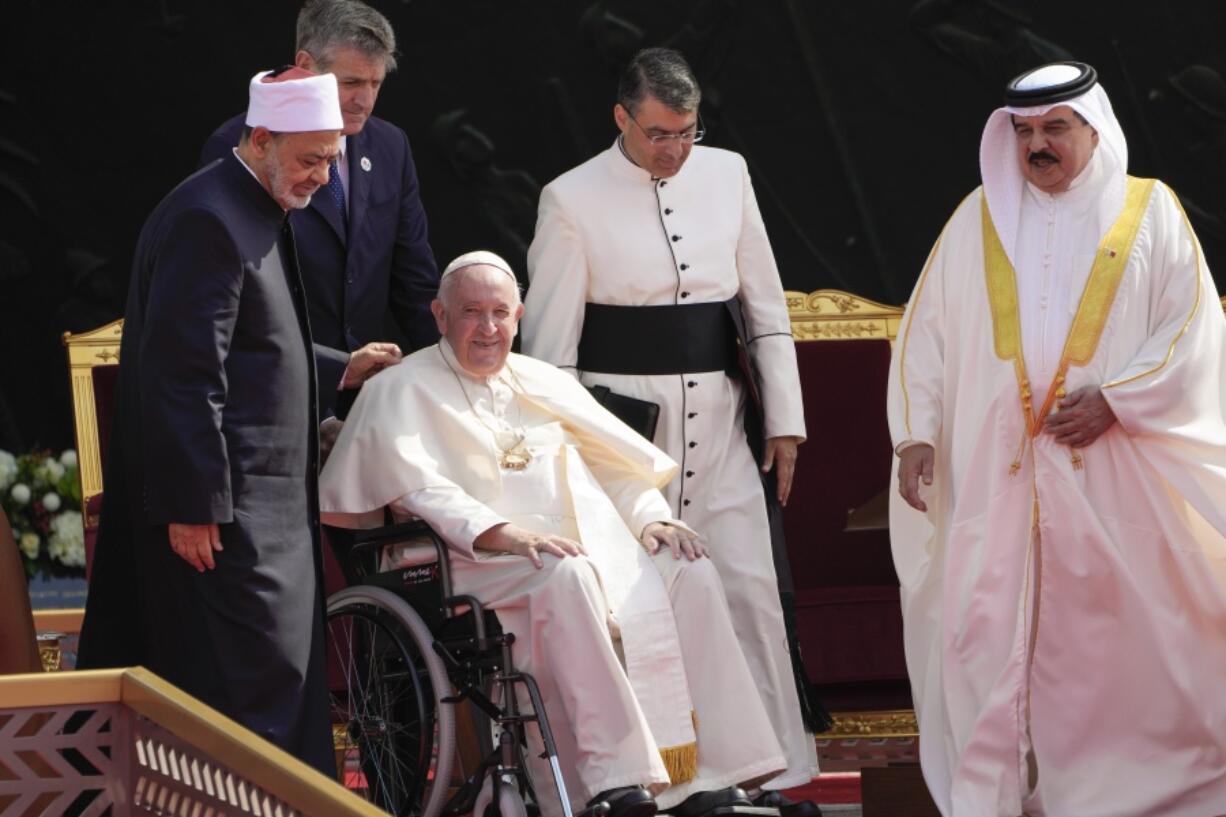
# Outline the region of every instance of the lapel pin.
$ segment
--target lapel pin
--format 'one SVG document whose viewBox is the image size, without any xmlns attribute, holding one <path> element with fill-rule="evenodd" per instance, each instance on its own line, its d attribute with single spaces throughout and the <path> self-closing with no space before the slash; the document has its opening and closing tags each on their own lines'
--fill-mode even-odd
<svg viewBox="0 0 1226 817">
<path fill-rule="evenodd" d="M 371 170 L 372 164 L 369 158 L 363 155 L 360 160 L 360 165 L 363 171 L 369 172 Z"/>
</svg>

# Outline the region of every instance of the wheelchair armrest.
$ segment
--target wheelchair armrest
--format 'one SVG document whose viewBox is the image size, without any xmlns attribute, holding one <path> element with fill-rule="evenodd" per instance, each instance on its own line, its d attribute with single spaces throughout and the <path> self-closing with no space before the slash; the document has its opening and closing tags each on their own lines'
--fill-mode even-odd
<svg viewBox="0 0 1226 817">
<path fill-rule="evenodd" d="M 350 565 L 358 565 L 364 557 L 378 570 L 379 560 L 384 548 L 407 540 L 428 538 L 435 548 L 444 598 L 451 595 L 450 567 L 447 544 L 423 521 L 415 519 L 410 521 L 377 528 L 358 530 L 353 533 L 348 555 Z"/>
<path fill-rule="evenodd" d="M 478 599 L 470 595 L 445 595 L 443 602 L 452 617 L 464 612 L 466 608 L 472 611 L 473 615 L 475 637 L 478 644 L 478 648 L 484 650 L 489 648 L 487 637 L 487 631 L 485 627 L 485 609 Z"/>
<path fill-rule="evenodd" d="M 367 549 L 397 542 L 401 540 L 418 537 L 424 535 L 437 539 L 437 535 L 422 520 L 412 520 L 407 522 L 394 524 L 382 527 L 355 531 L 353 535 L 353 548 Z"/>
</svg>

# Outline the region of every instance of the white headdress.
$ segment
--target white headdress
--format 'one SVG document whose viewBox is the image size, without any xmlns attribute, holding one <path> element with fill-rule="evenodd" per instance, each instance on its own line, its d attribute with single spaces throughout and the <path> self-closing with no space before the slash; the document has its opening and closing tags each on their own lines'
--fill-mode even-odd
<svg viewBox="0 0 1226 817">
<path fill-rule="evenodd" d="M 273 132 L 286 132 L 341 131 L 344 127 L 336 78 L 331 74 L 315 74 L 302 68 L 292 67 L 279 72 L 263 71 L 253 76 L 249 84 L 249 103 L 245 123 L 251 127 L 263 127 Z"/>
<path fill-rule="evenodd" d="M 980 146 L 981 177 L 989 211 L 1005 252 L 1011 262 L 1015 261 L 1015 246 L 1025 181 L 1019 164 L 1011 116 L 1042 116 L 1058 105 L 1067 105 L 1082 116 L 1099 134 L 1097 151 L 1105 184 L 1098 205 L 1099 223 L 1104 231 L 1118 218 L 1124 203 L 1128 157 L 1126 140 L 1105 91 L 1099 84 L 1093 68 L 1083 63 L 1055 63 L 1031 70 L 1014 79 L 1006 88 L 1006 105 L 992 112 L 985 127 Z"/>
</svg>

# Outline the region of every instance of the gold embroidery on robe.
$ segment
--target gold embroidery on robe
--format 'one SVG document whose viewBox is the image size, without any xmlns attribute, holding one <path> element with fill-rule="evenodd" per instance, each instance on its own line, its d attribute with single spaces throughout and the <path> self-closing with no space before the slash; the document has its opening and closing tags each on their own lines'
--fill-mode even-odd
<svg viewBox="0 0 1226 817">
<path fill-rule="evenodd" d="M 1044 405 L 1037 414 L 1033 410 L 1030 387 L 1023 358 L 1015 272 L 1003 249 L 987 208 L 987 201 L 983 198 L 982 211 L 986 286 L 991 308 L 996 354 L 1003 360 L 1013 360 L 1028 436 L 1036 434 L 1056 400 L 1064 396 L 1064 381 L 1070 365 L 1084 366 L 1091 360 L 1097 348 L 1152 192 L 1154 180 L 1128 177 L 1126 198 L 1122 213 L 1101 240 L 1062 354 L 1061 360 Z"/>
</svg>

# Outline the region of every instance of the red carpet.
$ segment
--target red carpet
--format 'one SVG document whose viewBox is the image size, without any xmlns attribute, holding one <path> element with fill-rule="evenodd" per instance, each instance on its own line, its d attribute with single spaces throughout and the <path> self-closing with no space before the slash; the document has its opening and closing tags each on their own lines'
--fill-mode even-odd
<svg viewBox="0 0 1226 817">
<path fill-rule="evenodd" d="M 823 774 L 807 785 L 785 790 L 784 794 L 793 800 L 810 800 L 819 805 L 826 804 L 857 804 L 861 802 L 860 772 L 832 772 Z"/>
</svg>

